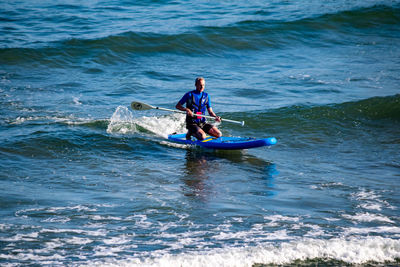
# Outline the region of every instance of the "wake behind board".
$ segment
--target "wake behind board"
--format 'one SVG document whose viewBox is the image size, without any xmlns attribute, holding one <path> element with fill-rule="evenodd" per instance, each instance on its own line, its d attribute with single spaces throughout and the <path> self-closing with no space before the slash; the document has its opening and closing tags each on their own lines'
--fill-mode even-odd
<svg viewBox="0 0 400 267">
<path fill-rule="evenodd" d="M 232 150 L 237 150 L 254 148 L 266 146 L 270 146 L 276 144 L 277 140 L 273 137 L 260 139 L 252 138 L 244 137 L 246 138 L 240 137 L 224 137 L 217 138 L 209 136 L 203 140 L 196 140 L 194 137 L 190 140 L 186 140 L 186 134 L 171 134 L 173 135 L 168 135 L 168 139 L 177 143 L 183 144 L 194 145 L 202 147 L 211 149 Z"/>
</svg>

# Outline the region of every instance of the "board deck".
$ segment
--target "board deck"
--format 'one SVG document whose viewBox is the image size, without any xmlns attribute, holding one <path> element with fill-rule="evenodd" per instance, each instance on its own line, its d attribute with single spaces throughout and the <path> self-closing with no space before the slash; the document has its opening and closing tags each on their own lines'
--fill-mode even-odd
<svg viewBox="0 0 400 267">
<path fill-rule="evenodd" d="M 186 140 L 186 134 L 173 134 L 168 136 L 168 140 L 183 144 L 194 145 L 206 148 L 213 149 L 234 150 L 247 149 L 273 145 L 277 142 L 276 138 L 272 137 L 259 139 L 248 137 L 224 137 L 217 138 L 208 136 L 203 140 L 197 140 L 193 136 L 191 140 Z"/>
</svg>

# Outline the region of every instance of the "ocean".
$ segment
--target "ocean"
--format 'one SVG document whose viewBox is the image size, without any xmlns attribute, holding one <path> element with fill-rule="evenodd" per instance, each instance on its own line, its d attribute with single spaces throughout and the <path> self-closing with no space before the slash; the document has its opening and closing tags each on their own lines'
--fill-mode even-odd
<svg viewBox="0 0 400 267">
<path fill-rule="evenodd" d="M 143 0 L 0 1 L 0 266 L 381 266 L 399 266 L 400 260 L 400 1 L 359 0 L 315 1 L 195 1 Z M 139 111 L 129 108 L 133 100 L 173 110 L 184 93 L 194 89 L 195 78 L 201 76 L 205 79 L 213 110 L 221 117 L 245 122 L 245 126 L 225 122 L 216 123 L 223 135 L 260 138 L 275 137 L 278 143 L 272 147 L 235 151 L 210 150 L 168 142 L 168 134 L 185 132 L 185 118 L 181 114 L 157 110 Z"/>
</svg>

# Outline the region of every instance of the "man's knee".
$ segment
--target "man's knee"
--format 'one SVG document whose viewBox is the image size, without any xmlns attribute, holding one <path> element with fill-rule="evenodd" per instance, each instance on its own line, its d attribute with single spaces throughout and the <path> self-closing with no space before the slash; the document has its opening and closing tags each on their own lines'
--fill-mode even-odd
<svg viewBox="0 0 400 267">
<path fill-rule="evenodd" d="M 203 132 L 204 133 L 200 133 L 200 137 L 202 141 L 203 140 L 207 137 L 205 133 Z"/>
<path fill-rule="evenodd" d="M 220 137 L 222 136 L 221 130 L 220 132 L 216 127 L 213 127 L 210 132 L 210 134 L 214 136 L 219 138 Z"/>
<path fill-rule="evenodd" d="M 200 132 L 200 131 L 195 134 L 195 135 L 198 140 L 204 140 L 206 138 L 206 134 L 204 132 Z"/>
</svg>

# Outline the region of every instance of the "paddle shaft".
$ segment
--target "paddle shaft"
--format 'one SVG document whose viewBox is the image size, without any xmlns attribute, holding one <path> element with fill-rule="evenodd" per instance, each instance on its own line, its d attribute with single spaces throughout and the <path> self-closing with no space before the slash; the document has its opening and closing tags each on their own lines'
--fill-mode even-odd
<svg viewBox="0 0 400 267">
<path fill-rule="evenodd" d="M 186 114 L 186 112 L 177 110 L 170 109 L 159 107 L 157 107 L 142 103 L 138 102 L 132 102 L 131 105 L 132 108 L 136 110 L 156 109 L 160 110 L 173 112 L 177 113 Z M 225 121 L 242 125 L 243 127 L 244 125 L 244 121 L 238 121 L 226 119 L 221 118 L 222 121 Z M 195 114 L 195 116 L 203 117 L 208 118 L 215 119 L 215 118 L 210 116 L 199 114 Z"/>
<path fill-rule="evenodd" d="M 161 110 L 174 112 L 184 114 L 186 114 L 186 112 L 182 111 L 169 109 L 160 107 L 155 107 L 155 109 L 157 109 Z M 222 121 L 226 121 L 228 122 L 235 123 L 239 124 L 244 125 L 244 121 L 240 122 L 241 121 L 237 121 L 226 119 L 221 118 Z M 214 117 L 206 115 L 199 114 L 195 114 L 194 116 L 203 117 L 212 119 L 216 119 Z"/>
</svg>

